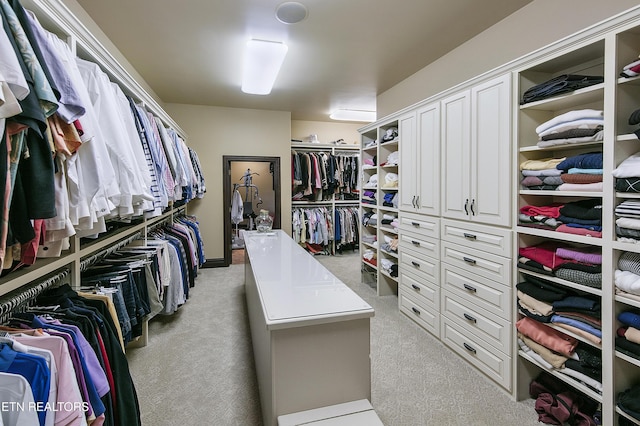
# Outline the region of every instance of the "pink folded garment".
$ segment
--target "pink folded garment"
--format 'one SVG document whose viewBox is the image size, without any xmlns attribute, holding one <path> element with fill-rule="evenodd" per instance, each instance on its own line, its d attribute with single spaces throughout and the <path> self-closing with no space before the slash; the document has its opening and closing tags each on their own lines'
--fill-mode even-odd
<svg viewBox="0 0 640 426">
<path fill-rule="evenodd" d="M 566 191 L 589 192 L 603 192 L 603 182 L 597 182 L 595 183 L 581 184 L 565 183 L 557 187 L 555 191 Z"/>
<path fill-rule="evenodd" d="M 540 206 L 526 205 L 520 208 L 520 212 L 529 216 L 535 216 L 540 215 L 553 218 L 557 218 L 561 215 L 559 211 L 563 204 L 556 203 L 545 206 Z"/>
<path fill-rule="evenodd" d="M 577 235 L 588 236 L 596 238 L 602 238 L 602 231 L 594 231 L 583 228 L 578 228 L 570 227 L 564 224 L 556 228 L 556 232 L 560 232 L 572 234 Z"/>
<path fill-rule="evenodd" d="M 516 323 L 517 330 L 534 341 L 552 350 L 568 357 L 571 357 L 577 346 L 578 340 L 570 336 L 533 319 L 528 317 L 524 317 Z"/>
</svg>

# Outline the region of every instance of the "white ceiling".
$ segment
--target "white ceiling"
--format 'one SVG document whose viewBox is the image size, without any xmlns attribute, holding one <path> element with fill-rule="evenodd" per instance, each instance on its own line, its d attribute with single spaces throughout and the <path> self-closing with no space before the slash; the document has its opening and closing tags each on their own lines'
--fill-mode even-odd
<svg viewBox="0 0 640 426">
<path fill-rule="evenodd" d="M 533 0 L 300 0 L 310 11 L 306 20 L 288 26 L 275 19 L 275 8 L 285 0 L 77 0 L 164 102 L 244 108 L 291 111 L 293 120 L 327 121 L 329 112 L 337 108 L 374 110 L 377 96 L 438 58 Z M 240 89 L 243 46 L 250 37 L 285 42 L 290 48 L 270 96 L 245 95 Z"/>
</svg>

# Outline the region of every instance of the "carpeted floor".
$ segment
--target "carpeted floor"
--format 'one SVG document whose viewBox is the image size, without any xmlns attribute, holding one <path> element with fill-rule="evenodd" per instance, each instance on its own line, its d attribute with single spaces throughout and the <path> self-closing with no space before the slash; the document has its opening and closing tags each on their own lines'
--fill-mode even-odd
<svg viewBox="0 0 640 426">
<path fill-rule="evenodd" d="M 175 316 L 151 320 L 149 344 L 145 348 L 129 349 L 127 355 L 140 400 L 143 426 L 208 425 L 261 426 L 259 402 L 244 296 L 244 264 L 227 267 L 201 270 L 188 301 Z M 318 256 L 318 260 L 355 291 L 374 308 L 376 313 L 371 323 L 372 404 L 383 423 L 388 426 L 454 425 L 475 426 L 539 426 L 532 399 L 516 403 L 483 375 L 398 311 L 396 296 L 378 297 L 372 288 L 360 282 L 360 262 L 357 254 Z"/>
</svg>

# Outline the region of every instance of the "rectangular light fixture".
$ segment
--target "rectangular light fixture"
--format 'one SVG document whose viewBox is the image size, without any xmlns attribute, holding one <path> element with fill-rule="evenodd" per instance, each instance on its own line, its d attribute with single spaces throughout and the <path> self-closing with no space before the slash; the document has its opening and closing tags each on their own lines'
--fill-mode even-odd
<svg viewBox="0 0 640 426">
<path fill-rule="evenodd" d="M 286 45 L 279 42 L 252 39 L 247 42 L 245 50 L 243 76 L 241 90 L 249 94 L 266 95 L 270 93 L 288 49 Z"/>
<path fill-rule="evenodd" d="M 376 120 L 376 112 L 374 111 L 359 110 L 343 109 L 339 109 L 334 111 L 330 114 L 330 118 L 334 120 L 348 121 L 363 122 L 372 122 Z"/>
</svg>

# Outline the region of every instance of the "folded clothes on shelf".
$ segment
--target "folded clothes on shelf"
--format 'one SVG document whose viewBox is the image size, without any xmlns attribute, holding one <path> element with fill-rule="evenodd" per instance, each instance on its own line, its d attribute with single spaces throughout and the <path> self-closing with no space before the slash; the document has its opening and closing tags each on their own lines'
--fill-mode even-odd
<svg viewBox="0 0 640 426">
<path fill-rule="evenodd" d="M 603 76 L 595 76 L 571 74 L 563 74 L 532 87 L 525 91 L 520 102 L 521 105 L 532 102 L 549 98 L 555 96 L 600 83 L 604 81 Z"/>
</svg>

